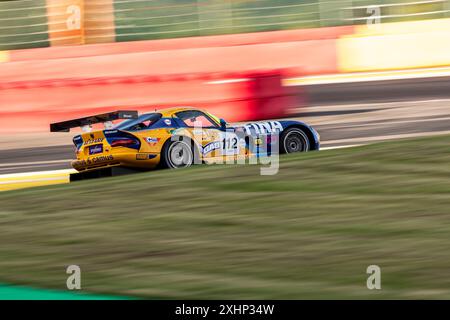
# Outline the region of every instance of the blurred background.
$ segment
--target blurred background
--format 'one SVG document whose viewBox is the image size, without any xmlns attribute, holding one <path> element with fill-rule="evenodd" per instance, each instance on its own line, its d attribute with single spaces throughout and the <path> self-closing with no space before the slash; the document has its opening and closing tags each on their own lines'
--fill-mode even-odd
<svg viewBox="0 0 450 320">
<path fill-rule="evenodd" d="M 376 14 L 381 22 L 395 22 L 437 19 L 450 17 L 450 7 L 448 1 L 443 0 L 419 1 L 397 0 L 339 0 L 335 1 L 317 0 L 282 0 L 278 1 L 258 0 L 172 0 L 160 1 L 138 0 L 92 0 L 88 1 L 76 0 L 2 0 L 0 4 L 1 16 L 0 20 L 1 34 L 0 50 L 31 48 L 65 44 L 80 44 L 162 39 L 184 37 L 309 28 L 350 25 L 363 25 Z"/>
<path fill-rule="evenodd" d="M 0 191 L 68 182 L 69 161 L 73 158 L 72 133 L 49 134 L 49 123 L 116 110 L 148 111 L 177 105 L 201 107 L 231 122 L 287 118 L 304 120 L 320 132 L 323 149 L 365 145 L 388 140 L 401 141 L 284 157 L 278 176 L 260 176 L 256 167 L 212 167 L 172 172 L 156 172 L 92 182 L 0 193 L 0 299 L 2 282 L 66 290 L 64 266 L 74 263 L 86 270 L 83 287 L 93 292 L 155 298 L 374 298 L 365 286 L 366 266 L 376 263 L 383 267 L 383 291 L 377 298 L 449 298 L 449 221 L 448 147 L 450 128 L 450 0 L 276 0 L 0 0 Z"/>
</svg>

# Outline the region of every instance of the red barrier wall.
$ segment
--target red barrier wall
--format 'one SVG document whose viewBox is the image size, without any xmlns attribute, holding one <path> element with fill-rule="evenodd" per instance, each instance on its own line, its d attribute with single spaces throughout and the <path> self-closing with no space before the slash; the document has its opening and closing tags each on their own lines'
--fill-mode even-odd
<svg viewBox="0 0 450 320">
<path fill-rule="evenodd" d="M 316 40 L 312 41 L 289 42 L 239 46 L 148 52 L 78 58 L 15 62 L 1 64 L 0 82 L 52 79 L 110 77 L 140 75 L 153 75 L 222 72 L 234 72 L 284 68 L 299 69 L 298 74 L 314 74 L 333 73 L 337 72 L 336 40 Z"/>
<path fill-rule="evenodd" d="M 269 119 L 284 116 L 287 109 L 297 106 L 300 101 L 286 88 L 281 86 L 281 74 L 277 71 L 256 74 L 240 73 L 236 74 L 192 75 L 179 75 L 171 77 L 150 77 L 85 80 L 72 80 L 40 82 L 18 82 L 1 86 L 0 104 L 9 106 L 0 110 L 0 133 L 48 131 L 50 123 L 78 117 L 82 115 L 89 115 L 121 109 L 135 109 L 142 112 L 155 110 L 155 105 L 160 108 L 183 105 L 203 108 L 229 121 Z"/>
<path fill-rule="evenodd" d="M 336 39 L 341 36 L 354 33 L 354 26 L 344 26 L 342 27 L 332 27 L 308 29 L 290 30 L 253 33 L 236 34 L 215 36 L 191 37 L 171 39 L 144 41 L 123 42 L 78 46 L 72 46 L 56 47 L 21 50 L 10 51 L 10 61 L 39 60 L 84 57 L 104 55 L 171 50 L 235 46 L 289 42 Z"/>
</svg>

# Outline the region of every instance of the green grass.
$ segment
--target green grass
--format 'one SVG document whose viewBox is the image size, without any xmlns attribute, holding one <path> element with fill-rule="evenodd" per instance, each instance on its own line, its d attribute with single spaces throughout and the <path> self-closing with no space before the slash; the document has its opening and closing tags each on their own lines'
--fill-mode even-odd
<svg viewBox="0 0 450 320">
<path fill-rule="evenodd" d="M 0 282 L 20 284 L 53 289 L 64 289 L 66 281 L 65 267 L 74 263 L 82 268 L 82 287 L 86 292 L 152 298 L 261 298 L 290 299 L 321 298 L 445 298 L 450 299 L 450 280 L 447 276 L 450 264 L 450 135 L 430 138 L 392 142 L 357 148 L 289 155 L 282 158 L 279 174 L 272 176 L 260 176 L 258 166 L 204 166 L 174 171 L 162 171 L 56 186 L 0 193 Z M 382 268 L 382 291 L 366 290 L 366 267 L 374 263 Z"/>
<path fill-rule="evenodd" d="M 18 286 L 13 286 L 0 284 L 0 300 L 122 300 L 127 298 L 123 297 L 95 295 L 82 293 L 76 290 L 75 291 L 49 290 L 28 287 Z"/>
</svg>

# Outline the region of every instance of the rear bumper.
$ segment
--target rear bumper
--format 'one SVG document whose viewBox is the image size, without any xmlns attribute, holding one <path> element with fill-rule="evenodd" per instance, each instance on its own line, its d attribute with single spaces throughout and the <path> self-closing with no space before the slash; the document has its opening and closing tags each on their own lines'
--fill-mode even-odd
<svg viewBox="0 0 450 320">
<path fill-rule="evenodd" d="M 95 156 L 90 156 L 85 159 L 81 159 L 75 160 L 71 162 L 72 167 L 78 171 L 84 171 L 104 168 L 115 167 L 123 167 L 143 169 L 150 169 L 155 167 L 159 164 L 160 160 L 160 154 L 140 153 L 122 153 L 120 154 L 115 154 Z"/>
</svg>

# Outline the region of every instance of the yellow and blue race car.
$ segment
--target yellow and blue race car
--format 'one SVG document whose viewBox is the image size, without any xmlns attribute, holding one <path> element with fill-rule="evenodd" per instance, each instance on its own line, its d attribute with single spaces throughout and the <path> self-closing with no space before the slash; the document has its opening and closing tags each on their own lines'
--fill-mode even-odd
<svg viewBox="0 0 450 320">
<path fill-rule="evenodd" d="M 78 172 L 91 172 L 95 170 L 115 167 L 139 169 L 150 169 L 158 167 L 173 168 L 187 167 L 199 163 L 222 163 L 227 161 L 253 157 L 269 156 L 275 153 L 305 152 L 320 149 L 320 135 L 310 126 L 302 122 L 292 120 L 255 122 L 231 127 L 227 122 L 201 109 L 180 107 L 161 110 L 140 115 L 135 111 L 119 111 L 50 124 L 51 132 L 66 132 L 75 127 L 82 127 L 83 133 L 72 138 L 76 151 L 76 159 L 71 164 Z M 92 130 L 92 126 L 98 123 L 104 123 L 104 128 L 100 130 Z M 114 124 L 118 120 L 124 120 Z"/>
</svg>

